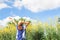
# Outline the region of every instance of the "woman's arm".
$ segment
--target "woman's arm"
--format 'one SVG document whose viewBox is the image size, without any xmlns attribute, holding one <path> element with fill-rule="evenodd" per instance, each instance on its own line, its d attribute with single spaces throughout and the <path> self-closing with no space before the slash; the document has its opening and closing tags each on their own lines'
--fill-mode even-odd
<svg viewBox="0 0 60 40">
<path fill-rule="evenodd" d="M 28 21 L 24 23 L 26 24 L 26 27 L 31 23 Z"/>
<path fill-rule="evenodd" d="M 12 21 L 16 26 L 17 24 L 13 18 L 9 17 L 10 21 L 11 19 Z"/>
</svg>

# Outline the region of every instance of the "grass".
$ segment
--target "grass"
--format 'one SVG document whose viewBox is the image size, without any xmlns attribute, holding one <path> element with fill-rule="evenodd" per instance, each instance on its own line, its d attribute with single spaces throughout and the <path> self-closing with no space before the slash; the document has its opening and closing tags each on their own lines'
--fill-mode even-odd
<svg viewBox="0 0 60 40">
<path fill-rule="evenodd" d="M 57 21 L 54 27 L 52 23 L 49 25 L 48 23 L 44 23 L 38 22 L 40 23 L 36 22 L 38 23 L 31 24 L 27 27 L 26 32 L 26 40 L 60 40 L 60 25 Z M 16 40 L 16 28 L 14 24 L 12 23 L 10 24 L 8 24 L 8 26 L 2 30 L 0 30 L 0 40 Z"/>
</svg>

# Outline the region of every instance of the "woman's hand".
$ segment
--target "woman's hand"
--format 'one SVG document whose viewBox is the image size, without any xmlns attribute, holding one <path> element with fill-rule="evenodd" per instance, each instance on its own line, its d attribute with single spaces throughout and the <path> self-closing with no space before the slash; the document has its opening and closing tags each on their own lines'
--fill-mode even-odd
<svg viewBox="0 0 60 40">
<path fill-rule="evenodd" d="M 24 23 L 26 24 L 27 27 L 30 23 L 29 21 L 28 21 Z"/>
</svg>

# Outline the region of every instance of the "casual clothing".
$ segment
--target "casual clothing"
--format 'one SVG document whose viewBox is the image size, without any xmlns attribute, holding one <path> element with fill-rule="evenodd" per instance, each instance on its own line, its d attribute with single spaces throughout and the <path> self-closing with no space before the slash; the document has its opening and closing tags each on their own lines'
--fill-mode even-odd
<svg viewBox="0 0 60 40">
<path fill-rule="evenodd" d="M 24 23 L 23 27 L 23 31 L 22 38 L 25 39 L 26 37 L 25 38 L 26 34 L 25 36 L 26 30 L 26 25 Z"/>
<path fill-rule="evenodd" d="M 20 30 L 17 29 L 16 40 L 25 40 L 25 31 L 24 27 L 27 27 L 23 25 L 22 28 L 24 29 Z M 18 27 L 18 26 L 17 25 L 17 27 Z"/>
<path fill-rule="evenodd" d="M 19 31 L 21 30 L 17 30 L 16 40 L 22 40 L 22 36 L 23 30 Z"/>
</svg>

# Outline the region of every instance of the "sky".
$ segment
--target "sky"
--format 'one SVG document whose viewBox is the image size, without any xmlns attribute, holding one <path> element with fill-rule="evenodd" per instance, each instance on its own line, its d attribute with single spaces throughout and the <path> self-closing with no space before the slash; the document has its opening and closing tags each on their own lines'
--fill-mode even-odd
<svg viewBox="0 0 60 40">
<path fill-rule="evenodd" d="M 0 0 L 0 20 L 3 20 L 10 16 L 14 16 L 25 17 L 29 17 L 33 19 L 44 21 L 48 20 L 48 18 L 50 18 L 54 19 L 56 15 L 57 16 L 60 17 L 60 0 Z"/>
</svg>

